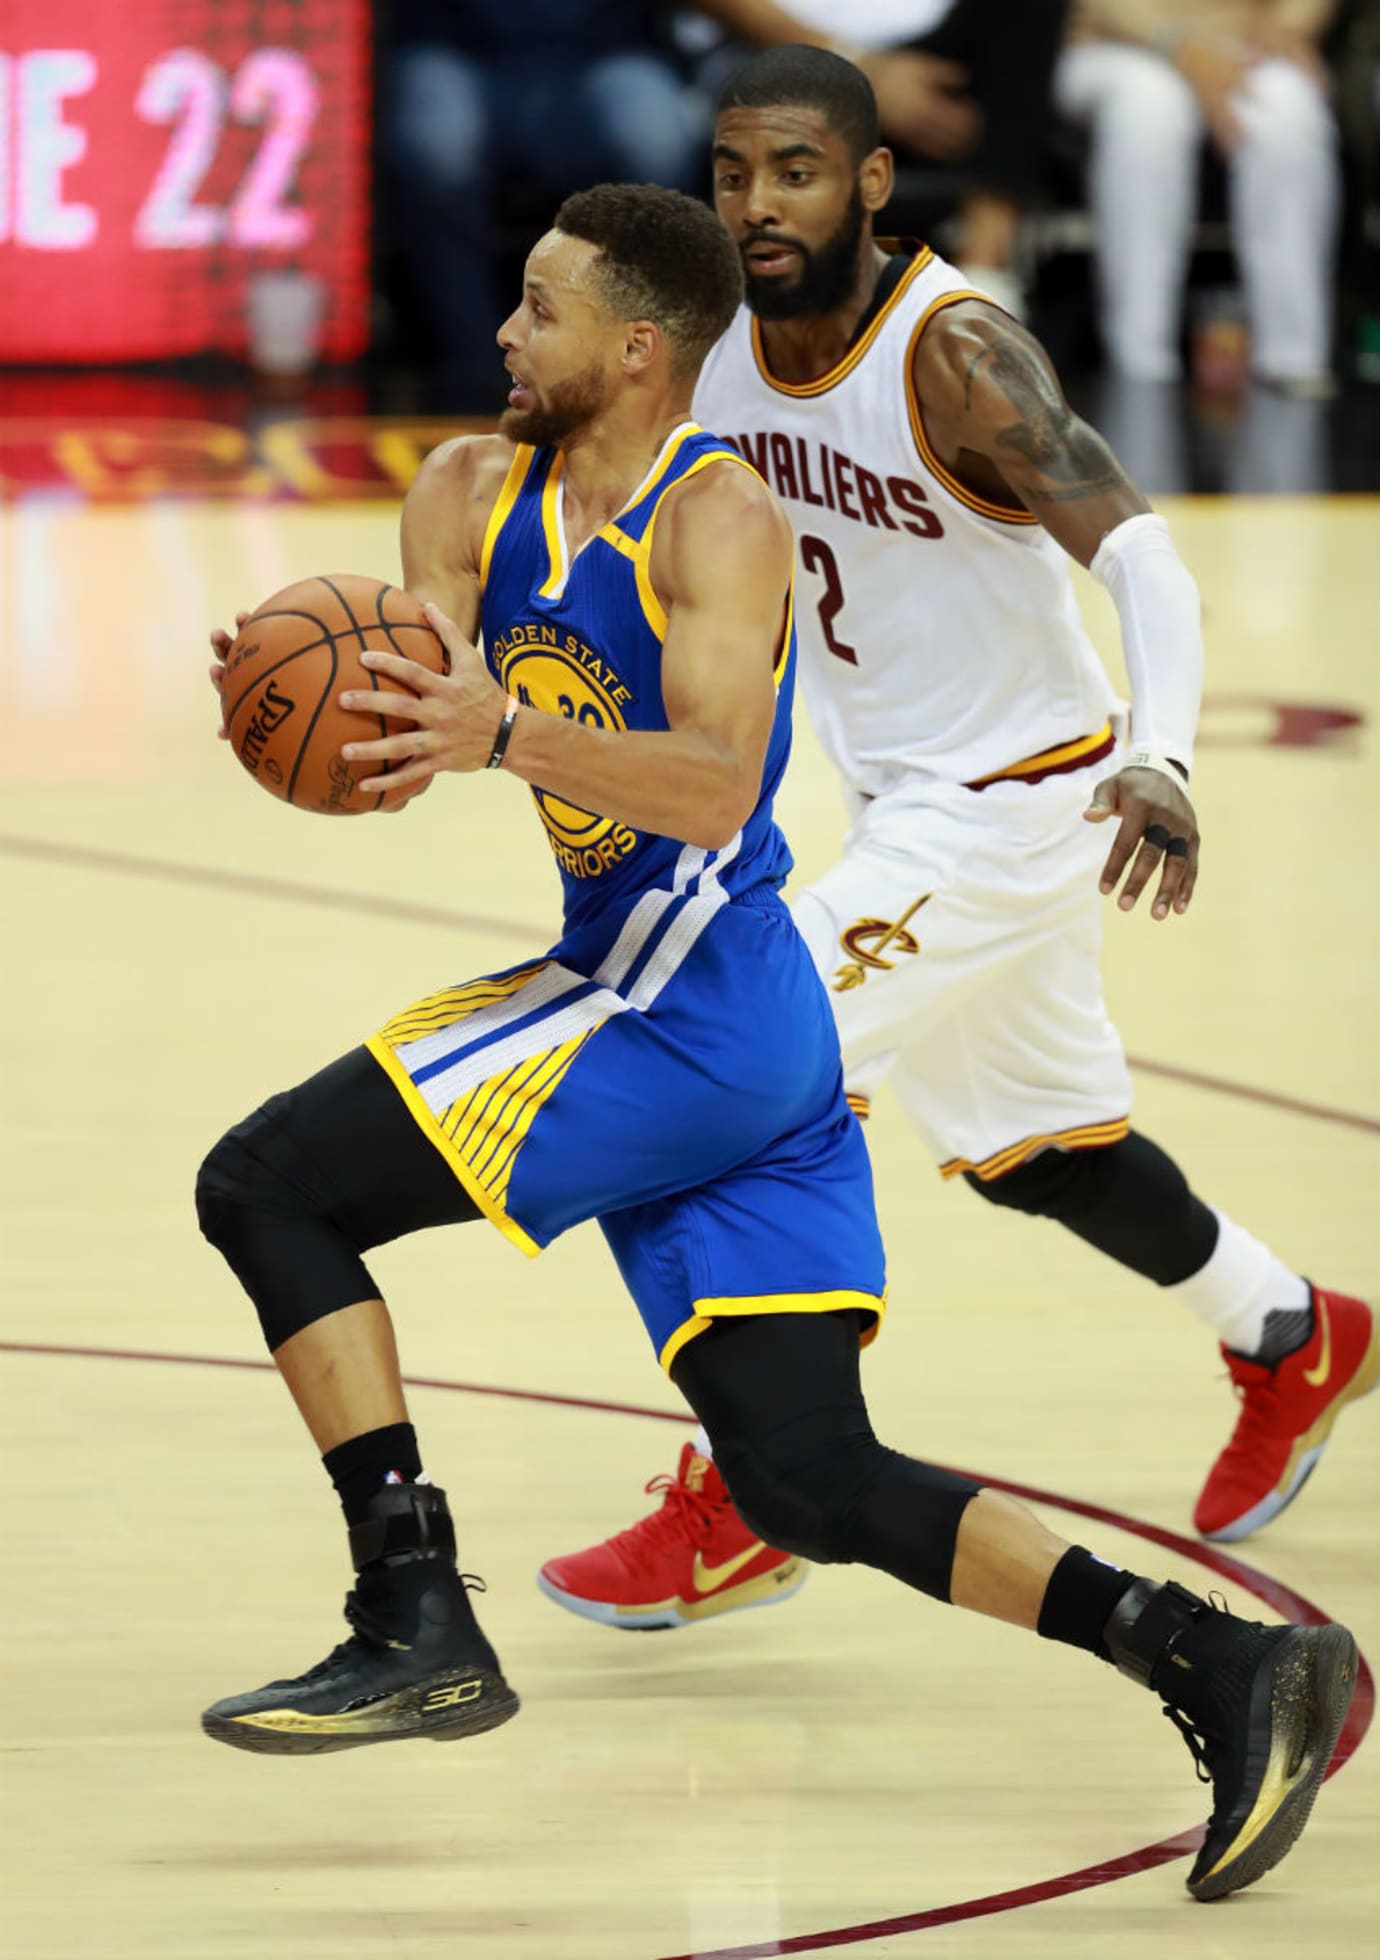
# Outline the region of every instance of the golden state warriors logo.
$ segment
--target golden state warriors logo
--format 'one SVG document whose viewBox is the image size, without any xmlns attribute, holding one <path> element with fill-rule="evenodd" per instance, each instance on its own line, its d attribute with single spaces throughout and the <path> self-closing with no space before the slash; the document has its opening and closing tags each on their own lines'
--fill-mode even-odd
<svg viewBox="0 0 1380 1960">
<path fill-rule="evenodd" d="M 917 955 L 920 951 L 919 941 L 906 929 L 909 922 L 934 894 L 929 893 L 916 900 L 895 923 L 875 918 L 864 918 L 840 934 L 840 944 L 852 958 L 837 970 L 832 985 L 832 991 L 847 991 L 864 984 L 868 971 L 890 971 L 897 961 L 882 956 L 887 953 L 895 955 Z"/>
<path fill-rule="evenodd" d="M 514 626 L 496 642 L 493 651 L 505 687 L 524 705 L 596 728 L 627 729 L 623 710 L 633 697 L 604 657 L 574 635 L 545 625 L 525 623 Z M 637 833 L 624 824 L 588 812 L 535 786 L 532 792 L 557 860 L 569 874 L 579 878 L 599 877 L 636 849 Z"/>
</svg>

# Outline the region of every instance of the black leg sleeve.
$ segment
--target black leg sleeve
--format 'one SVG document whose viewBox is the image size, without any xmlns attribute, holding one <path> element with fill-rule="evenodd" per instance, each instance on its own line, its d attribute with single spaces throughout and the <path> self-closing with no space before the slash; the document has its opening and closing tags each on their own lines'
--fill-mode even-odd
<svg viewBox="0 0 1380 1960">
<path fill-rule="evenodd" d="M 221 1251 L 255 1304 L 270 1350 L 319 1317 L 379 1294 L 360 1254 L 373 1246 L 427 1227 L 466 1221 L 479 1215 L 474 1203 L 411 1117 L 378 1062 L 360 1047 L 285 1094 L 275 1096 L 221 1139 L 202 1164 L 197 1183 L 197 1211 L 203 1234 Z"/>
<path fill-rule="evenodd" d="M 1055 1219 L 1107 1256 L 1163 1286 L 1176 1284 L 1201 1270 L 1215 1249 L 1220 1227 L 1215 1213 L 1193 1193 L 1180 1167 L 1157 1145 L 1134 1130 L 1118 1143 L 1081 1151 L 1048 1150 L 1003 1176 L 985 1181 L 967 1173 L 964 1180 L 989 1203 Z"/>
<path fill-rule="evenodd" d="M 860 1384 L 858 1316 L 845 1314 L 727 1316 L 685 1347 L 672 1366 L 673 1378 L 707 1429 L 718 1467 L 741 1514 L 766 1542 L 820 1562 L 869 1564 L 937 1598 L 948 1601 L 957 1533 L 963 1511 L 980 1486 L 969 1480 L 912 1460 L 880 1444 L 872 1429 Z"/>
</svg>

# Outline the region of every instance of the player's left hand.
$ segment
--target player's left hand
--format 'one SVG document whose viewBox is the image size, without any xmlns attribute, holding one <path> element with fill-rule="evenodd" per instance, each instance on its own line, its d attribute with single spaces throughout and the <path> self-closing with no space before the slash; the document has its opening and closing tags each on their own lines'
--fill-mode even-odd
<svg viewBox="0 0 1380 1960">
<path fill-rule="evenodd" d="M 341 754 L 351 762 L 369 764 L 386 761 L 395 765 L 385 774 L 367 778 L 356 786 L 361 793 L 419 788 L 441 771 L 470 772 L 487 767 L 506 708 L 506 693 L 492 677 L 480 652 L 438 608 L 428 603 L 424 612 L 451 655 L 451 672 L 443 676 L 412 660 L 386 652 L 364 651 L 362 665 L 412 690 L 412 694 L 352 690 L 341 693 L 340 704 L 344 709 L 413 722 L 412 729 L 375 740 L 344 744 Z"/>
<path fill-rule="evenodd" d="M 1129 863 L 1131 867 L 1117 904 L 1122 911 L 1130 911 L 1159 866 L 1163 870 L 1151 910 L 1155 920 L 1186 911 L 1196 882 L 1200 839 L 1196 818 L 1185 787 L 1172 776 L 1156 768 L 1128 767 L 1098 783 L 1084 820 L 1097 823 L 1119 816 L 1120 824 L 1099 881 L 1102 894 L 1111 894 Z"/>
</svg>

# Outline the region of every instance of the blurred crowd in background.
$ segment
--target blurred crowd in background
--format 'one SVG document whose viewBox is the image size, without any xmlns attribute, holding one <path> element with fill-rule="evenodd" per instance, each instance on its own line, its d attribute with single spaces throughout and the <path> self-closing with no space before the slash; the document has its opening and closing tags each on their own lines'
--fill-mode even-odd
<svg viewBox="0 0 1380 1960">
<path fill-rule="evenodd" d="M 878 236 L 928 242 L 1043 339 L 1077 408 L 1100 426 L 1147 491 L 1380 491 L 1380 0 L 694 0 L 175 0 L 125 0 L 116 15 L 80 0 L 12 0 L 0 12 L 0 495 L 62 482 L 93 495 L 131 494 L 134 485 L 297 496 L 407 475 L 392 451 L 374 456 L 366 423 L 429 431 L 500 409 L 506 380 L 494 334 L 518 297 L 523 259 L 567 193 L 606 179 L 661 182 L 709 198 L 713 105 L 726 78 L 754 49 L 803 41 L 854 59 L 871 78 L 898 179 Z M 353 449 L 354 462 L 306 460 L 291 446 L 309 441 Z M 98 433 L 76 444 L 62 434 L 77 423 Z"/>
<path fill-rule="evenodd" d="M 1286 401 L 1325 399 L 1340 377 L 1380 381 L 1380 206 L 1374 173 L 1380 117 L 1380 13 L 1373 0 L 779 0 L 701 0 L 694 10 L 650 0 L 382 0 L 378 17 L 378 337 L 385 354 L 426 377 L 425 406 L 444 412 L 486 412 L 500 405 L 503 377 L 493 332 L 513 301 L 522 255 L 567 192 L 604 178 L 654 181 L 708 195 L 708 138 L 716 88 L 747 51 L 786 41 L 830 47 L 859 62 L 871 79 L 900 174 L 881 232 L 928 238 L 999 302 L 1030 320 L 1062 363 L 1152 385 L 1175 381 L 1187 367 L 1199 385 L 1228 394 L 1252 379 Z"/>
</svg>

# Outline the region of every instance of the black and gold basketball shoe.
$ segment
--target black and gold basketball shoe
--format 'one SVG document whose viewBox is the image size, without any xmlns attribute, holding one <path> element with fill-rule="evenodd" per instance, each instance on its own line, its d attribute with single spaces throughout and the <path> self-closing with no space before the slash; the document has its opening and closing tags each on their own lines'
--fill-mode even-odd
<svg viewBox="0 0 1380 1960">
<path fill-rule="evenodd" d="M 1138 1580 L 1123 1597 L 1108 1622 L 1105 1637 L 1112 1659 L 1121 1671 L 1162 1697 L 1165 1713 L 1186 1739 L 1201 1779 L 1213 1786 L 1214 1803 L 1203 1844 L 1186 1880 L 1196 1899 L 1212 1901 L 1251 1885 L 1285 1857 L 1304 1829 L 1342 1728 L 1355 1689 L 1358 1655 L 1354 1637 L 1341 1625 L 1268 1627 L 1238 1618 L 1178 1586 Z"/>
<path fill-rule="evenodd" d="M 454 1533 L 443 1490 L 427 1485 L 384 1486 L 371 1501 L 368 1518 L 349 1532 L 357 1582 L 344 1607 L 352 1635 L 306 1674 L 221 1700 L 204 1712 L 201 1725 L 208 1737 L 260 1753 L 310 1754 L 408 1738 L 461 1739 L 496 1727 L 518 1713 L 519 1699 L 504 1680 L 494 1651 L 479 1627 L 467 1595 L 467 1576 L 456 1572 Z"/>
</svg>

